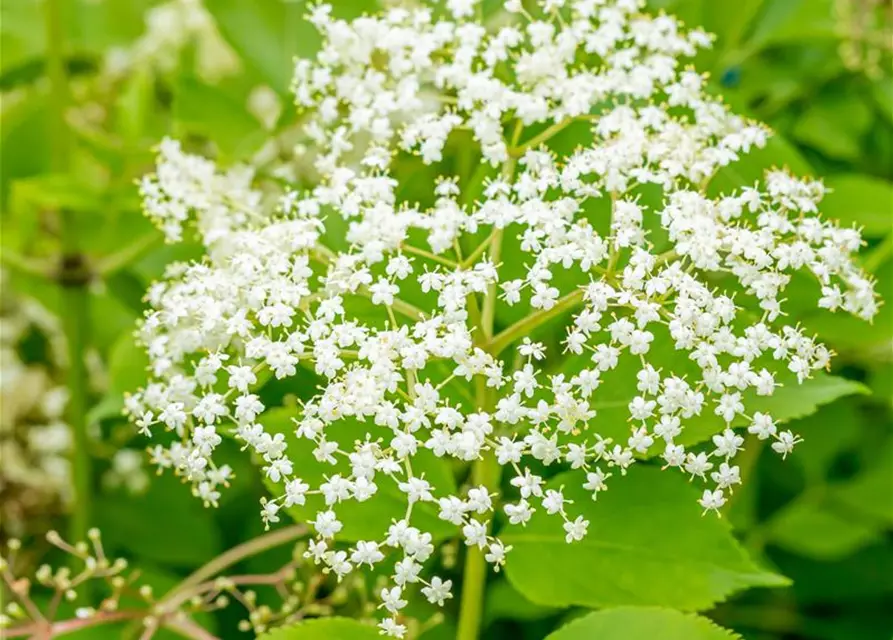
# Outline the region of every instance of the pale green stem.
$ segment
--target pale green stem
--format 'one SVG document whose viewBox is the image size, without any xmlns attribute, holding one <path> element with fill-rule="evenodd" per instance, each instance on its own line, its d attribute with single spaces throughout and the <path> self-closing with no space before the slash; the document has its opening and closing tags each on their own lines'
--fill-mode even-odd
<svg viewBox="0 0 893 640">
<path fill-rule="evenodd" d="M 456 639 L 461 640 L 475 640 L 479 637 L 488 569 L 483 550 L 475 546 L 468 547 L 464 565 L 459 618 Z M 486 452 L 472 465 L 471 484 L 475 486 L 484 486 L 489 494 L 499 490 L 501 468 L 492 452 Z M 493 335 L 495 316 L 495 307 L 498 293 L 495 283 L 488 287 L 478 323 L 482 333 L 481 339 L 489 341 Z M 494 390 L 487 387 L 485 379 L 479 375 L 476 380 L 476 405 L 482 411 L 491 412 L 496 404 Z M 503 231 L 497 228 L 491 235 L 489 244 L 491 261 L 496 265 L 500 258 Z M 503 167 L 503 178 L 510 180 L 514 172 L 516 161 L 511 157 Z M 515 141 L 520 132 L 520 123 L 516 128 L 514 137 Z M 470 301 L 474 302 L 473 294 Z"/>
<path fill-rule="evenodd" d="M 292 525 L 262 535 L 239 545 L 221 554 L 198 569 L 181 582 L 165 595 L 155 607 L 160 611 L 172 611 L 190 597 L 192 588 L 216 576 L 226 569 L 245 559 L 259 554 L 272 548 L 298 540 L 307 534 L 307 528 L 303 525 Z"/>
<path fill-rule="evenodd" d="M 477 640 L 480 634 L 488 567 L 484 555 L 484 550 L 474 546 L 468 547 L 464 564 L 460 608 L 456 640 Z M 474 486 L 484 486 L 490 493 L 499 489 L 501 469 L 493 453 L 487 452 L 473 464 L 470 483 Z M 479 377 L 477 381 L 477 400 L 479 408 L 484 411 L 491 411 L 494 405 L 494 395 L 491 389 L 487 389 L 484 378 Z"/>
<path fill-rule="evenodd" d="M 157 231 L 153 231 L 142 236 L 133 242 L 116 252 L 106 256 L 96 262 L 96 272 L 101 276 L 106 276 L 111 275 L 131 264 L 157 245 L 162 241 L 161 235 Z"/>
<path fill-rule="evenodd" d="M 76 541 L 85 540 L 91 517 L 91 494 L 92 476 L 88 445 L 86 417 L 88 388 L 84 354 L 88 344 L 89 298 L 84 256 L 80 252 L 75 218 L 73 212 L 62 210 L 60 214 L 60 233 L 63 253 L 59 277 L 61 286 L 61 313 L 67 344 L 68 366 L 68 421 L 73 433 L 71 458 L 72 494 L 72 510 L 70 524 L 70 538 Z M 68 102 L 68 90 L 65 66 L 65 48 L 61 0 L 44 0 L 44 13 L 47 47 L 46 67 L 50 82 L 51 96 L 50 102 L 51 112 L 52 168 L 57 173 L 67 173 L 70 163 L 70 136 L 65 113 Z"/>
<path fill-rule="evenodd" d="M 536 329 L 543 324 L 580 304 L 583 300 L 584 292 L 581 288 L 559 299 L 551 309 L 541 310 L 528 316 L 507 328 L 495 336 L 482 347 L 495 357 L 516 340 L 529 335 Z"/>
<path fill-rule="evenodd" d="M 451 268 L 455 268 L 458 266 L 456 262 L 447 258 L 413 246 L 404 244 L 400 246 L 403 252 L 413 254 L 439 263 Z"/>
</svg>

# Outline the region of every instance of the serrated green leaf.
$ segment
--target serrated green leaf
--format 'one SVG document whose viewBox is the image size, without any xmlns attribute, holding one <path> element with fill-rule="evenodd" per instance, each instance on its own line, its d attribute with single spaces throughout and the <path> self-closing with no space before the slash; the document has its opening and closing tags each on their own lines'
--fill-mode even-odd
<svg viewBox="0 0 893 640">
<path fill-rule="evenodd" d="M 334 617 L 309 620 L 298 624 L 281 627 L 261 636 L 259 640 L 377 640 L 381 637 L 375 627 L 351 619 Z"/>
<path fill-rule="evenodd" d="M 549 482 L 552 487 L 564 486 L 565 496 L 574 502 L 571 512 L 590 520 L 588 536 L 575 544 L 566 544 L 560 519 L 538 512 L 525 528 L 510 528 L 500 536 L 513 547 L 505 573 L 516 589 L 533 602 L 541 605 L 602 607 L 632 605 L 665 606 L 686 610 L 706 609 L 739 590 L 759 586 L 781 586 L 787 583 L 785 578 L 758 568 L 735 540 L 727 523 L 715 517 L 704 517 L 697 503 L 698 493 L 681 475 L 639 465 L 623 477 L 612 478 L 609 490 L 593 502 L 589 492 L 581 487 L 585 480 L 580 472 L 563 473 Z"/>
<path fill-rule="evenodd" d="M 720 627 L 708 619 L 697 615 L 682 613 L 674 610 L 655 607 L 621 607 L 588 614 L 567 624 L 548 636 L 546 640 L 653 640 L 658 638 L 662 640 L 733 640 L 741 636 Z"/>
<path fill-rule="evenodd" d="M 381 473 L 374 478 L 378 488 L 377 493 L 364 502 L 348 500 L 332 507 L 343 523 L 343 529 L 335 538 L 342 541 L 378 539 L 391 523 L 404 517 L 407 505 L 406 497 L 398 488 L 395 482 Z M 288 446 L 287 456 L 293 463 L 296 474 L 315 489 L 332 474 L 350 475 L 350 465 L 342 457 L 335 466 L 319 462 L 312 453 L 314 446 L 309 440 L 295 438 L 295 426 L 291 419 L 297 415 L 293 409 L 278 408 L 266 412 L 259 420 L 268 433 L 285 433 Z M 454 494 L 456 490 L 454 478 L 449 464 L 429 451 L 421 448 L 412 461 L 413 475 L 425 477 L 433 487 L 435 496 Z M 342 450 L 353 450 L 353 443 L 358 440 L 365 441 L 368 433 L 372 440 L 383 438 L 387 443 L 392 436 L 390 430 L 378 427 L 370 420 L 364 422 L 351 418 L 345 418 L 327 427 L 326 436 L 329 440 L 338 442 Z M 416 503 L 410 520 L 414 525 L 438 538 L 449 536 L 455 532 L 455 527 L 437 517 L 437 509 L 429 503 Z M 307 505 L 289 507 L 288 512 L 297 522 L 306 522 L 315 518 L 316 513 L 327 508 L 321 495 L 307 496 Z M 282 485 L 277 485 L 265 478 L 267 488 L 278 496 L 284 492 Z"/>
</svg>

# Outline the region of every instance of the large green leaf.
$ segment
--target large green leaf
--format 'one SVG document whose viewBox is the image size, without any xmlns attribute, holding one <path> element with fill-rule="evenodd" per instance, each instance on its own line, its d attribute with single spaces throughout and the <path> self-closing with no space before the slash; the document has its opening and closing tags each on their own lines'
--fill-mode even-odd
<svg viewBox="0 0 893 640">
<path fill-rule="evenodd" d="M 329 618 L 309 620 L 298 624 L 282 627 L 262 636 L 260 640 L 378 640 L 380 637 L 376 629 L 370 625 L 361 623 L 353 619 L 335 617 Z"/>
<path fill-rule="evenodd" d="M 343 541 L 378 539 L 391 523 L 404 517 L 407 505 L 406 498 L 393 481 L 383 474 L 377 474 L 378 492 L 365 502 L 347 500 L 333 507 L 344 527 L 336 538 Z M 293 409 L 279 408 L 264 413 L 259 419 L 269 433 L 285 433 L 288 446 L 288 456 L 293 463 L 296 475 L 316 489 L 327 477 L 339 473 L 344 477 L 350 473 L 349 463 L 341 457 L 335 466 L 318 462 L 312 453 L 314 446 L 309 440 L 294 437 L 295 426 L 291 419 L 297 415 Z M 456 493 L 455 482 L 449 464 L 426 449 L 420 449 L 412 461 L 413 475 L 425 477 L 431 484 L 437 497 Z M 328 427 L 326 433 L 328 439 L 339 443 L 341 450 L 353 450 L 354 441 L 365 441 L 368 433 L 372 440 L 382 438 L 386 444 L 390 439 L 390 431 L 376 426 L 371 420 L 364 422 L 354 419 L 346 418 Z M 439 539 L 455 533 L 455 527 L 437 517 L 437 508 L 427 503 L 418 503 L 414 506 L 411 523 Z M 315 518 L 316 513 L 327 508 L 321 495 L 308 496 L 306 505 L 289 507 L 289 514 L 297 521 L 307 521 Z M 268 488 L 280 496 L 284 491 L 282 485 L 276 485 L 265 479 Z"/>
<path fill-rule="evenodd" d="M 674 610 L 655 607 L 621 607 L 588 614 L 567 624 L 548 636 L 546 640 L 651 640 L 655 639 L 666 640 L 732 640 L 741 636 L 718 626 L 708 619 L 697 615 L 682 613 Z"/>
<path fill-rule="evenodd" d="M 588 536 L 575 544 L 566 543 L 560 519 L 538 511 L 526 528 L 512 527 L 501 537 L 513 547 L 506 565 L 507 577 L 522 594 L 533 602 L 544 605 L 602 607 L 630 605 L 667 606 L 684 610 L 706 609 L 739 590 L 759 586 L 780 586 L 786 584 L 785 578 L 758 568 L 735 540 L 727 523 L 713 516 L 703 516 L 697 502 L 698 492 L 676 472 L 663 472 L 653 467 L 637 466 L 625 476 L 612 478 L 609 490 L 593 501 L 590 493 L 581 486 L 585 481 L 579 472 L 563 473 L 549 482 L 552 487 L 564 486 L 565 497 L 575 502 L 568 510 L 590 520 Z"/>
</svg>

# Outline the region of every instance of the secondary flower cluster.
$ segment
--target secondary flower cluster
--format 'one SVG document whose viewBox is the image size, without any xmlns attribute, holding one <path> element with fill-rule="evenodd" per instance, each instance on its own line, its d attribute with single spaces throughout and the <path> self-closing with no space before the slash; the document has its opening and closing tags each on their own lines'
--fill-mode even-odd
<svg viewBox="0 0 893 640">
<path fill-rule="evenodd" d="M 209 252 L 202 262 L 173 265 L 148 294 L 151 309 L 141 329 L 155 379 L 127 403 L 144 432 L 173 431 L 174 444 L 154 448 L 155 462 L 184 476 L 206 502 L 215 504 L 232 471 L 213 456 L 223 437 L 235 437 L 258 456 L 275 494 L 261 506 L 265 522 L 278 522 L 283 509 L 313 507 L 310 557 L 341 577 L 361 566 L 393 561 L 392 586 L 382 591 L 383 632 L 400 638 L 406 632 L 399 616 L 413 585 L 435 604 L 451 598 L 451 582 L 422 570 L 438 539 L 412 516 L 424 507 L 450 525 L 498 570 L 510 549 L 491 532 L 494 515 L 523 527 L 539 509 L 560 518 L 568 543 L 584 538 L 589 523 L 533 467 L 569 465 L 595 500 L 610 476 L 651 455 L 709 484 L 699 503 L 718 510 L 741 477 L 734 460 L 745 440 L 731 427 L 741 425 L 785 456 L 799 440 L 765 413 L 747 411 L 747 399 L 771 395 L 785 378 L 800 383 L 829 364 L 829 350 L 783 319 L 784 292 L 795 271 L 813 275 L 821 306 L 871 318 L 878 307 L 872 284 L 851 261 L 861 237 L 816 215 L 823 186 L 772 169 L 760 183 L 717 196 L 710 185 L 718 171 L 767 139 L 766 129 L 730 113 L 705 91 L 704 78 L 678 63 L 711 41 L 702 31 L 684 31 L 673 17 L 642 15 L 638 0 L 544 0 L 534 16 L 515 0 L 504 3 L 512 19 L 493 32 L 476 21 L 474 0 L 448 0 L 443 8 L 396 9 L 350 22 L 335 19 L 325 4 L 309 15 L 324 40 L 317 59 L 297 62 L 293 87 L 318 175 L 315 187 L 269 198 L 245 168 L 221 172 L 208 160 L 186 154 L 175 141 L 161 144 L 157 173 L 142 182 L 146 211 L 174 241 L 193 220 Z M 406 507 L 379 536 L 340 548 L 343 506 L 383 495 L 401 495 Z M 323 381 L 293 413 L 294 429 L 287 434 L 269 424 L 259 390 L 267 380 L 296 378 L 303 367 Z M 480 466 L 494 460 L 508 471 L 509 494 L 479 476 L 457 491 L 418 469 L 422 455 Z M 627 428 L 600 419 L 599 386 L 631 368 Z M 480 181 L 461 173 L 452 157 L 457 141 L 480 150 Z M 564 349 L 548 349 L 534 334 L 547 323 L 565 318 Z M 410 202 L 402 190 L 417 187 L 425 165 L 436 166 L 439 179 L 427 187 L 428 203 Z M 299 450 L 330 471 L 312 479 L 297 461 Z M 687 426 L 716 423 L 710 434 L 687 436 Z M 562 152 L 562 134 L 573 132 L 576 149 Z M 753 299 L 751 316 L 735 299 Z M 343 436 L 359 424 L 364 437 Z"/>
</svg>

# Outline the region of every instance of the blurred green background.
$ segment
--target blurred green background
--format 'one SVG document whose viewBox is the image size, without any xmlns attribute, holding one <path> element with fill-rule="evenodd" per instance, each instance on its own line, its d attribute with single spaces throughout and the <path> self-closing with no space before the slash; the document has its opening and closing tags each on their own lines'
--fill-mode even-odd
<svg viewBox="0 0 893 640">
<path fill-rule="evenodd" d="M 233 445 L 228 458 L 238 477 L 217 511 L 204 509 L 174 478 L 155 478 L 144 451 L 148 444 L 122 417 L 123 394 L 141 384 L 144 361 L 131 339 L 145 291 L 169 262 L 200 255 L 192 245 L 167 246 L 140 213 L 134 180 L 151 168 L 153 144 L 166 135 L 174 135 L 223 162 L 275 163 L 293 143 L 295 124 L 288 92 L 292 56 L 312 54 L 318 40 L 302 19 L 305 3 L 276 0 L 224 0 L 156 2 L 137 0 L 60 0 L 62 38 L 48 36 L 39 0 L 4 0 L 0 5 L 0 212 L 2 228 L 0 471 L 0 535 L 23 537 L 28 556 L 36 565 L 48 551 L 41 535 L 50 528 L 82 530 L 84 522 L 101 527 L 108 550 L 128 557 L 160 591 L 205 561 L 262 530 L 256 504 L 264 489 L 257 472 Z M 893 269 L 893 7 L 882 0 L 651 0 L 650 9 L 671 12 L 718 35 L 713 49 L 693 61 L 735 110 L 768 123 L 778 133 L 767 148 L 747 156 L 725 173 L 732 186 L 752 183 L 765 166 L 785 166 L 802 175 L 821 176 L 832 190 L 821 207 L 825 216 L 864 228 L 863 266 L 874 274 L 886 305 L 871 327 L 845 317 L 817 312 L 811 300 L 789 300 L 791 319 L 822 335 L 837 353 L 834 372 L 862 383 L 864 393 L 837 401 L 791 426 L 805 441 L 785 463 L 752 447 L 751 480 L 736 497 L 728 514 L 745 546 L 793 581 L 792 587 L 746 593 L 706 614 L 749 639 L 888 640 L 893 636 L 893 336 L 891 313 Z M 502 581 L 492 588 L 486 611 L 487 638 L 541 639 L 568 614 L 531 605 Z M 49 53 L 64 42 L 60 54 L 68 95 L 51 91 Z M 374 8 L 370 0 L 337 1 L 335 13 L 346 18 Z M 66 371 L 86 385 L 84 406 L 72 406 L 66 387 Z M 71 451 L 81 432 L 89 459 L 80 459 L 74 483 Z M 238 613 L 226 611 L 207 624 L 233 630 Z M 501 2 L 486 0 L 484 12 L 492 15 Z"/>
</svg>

